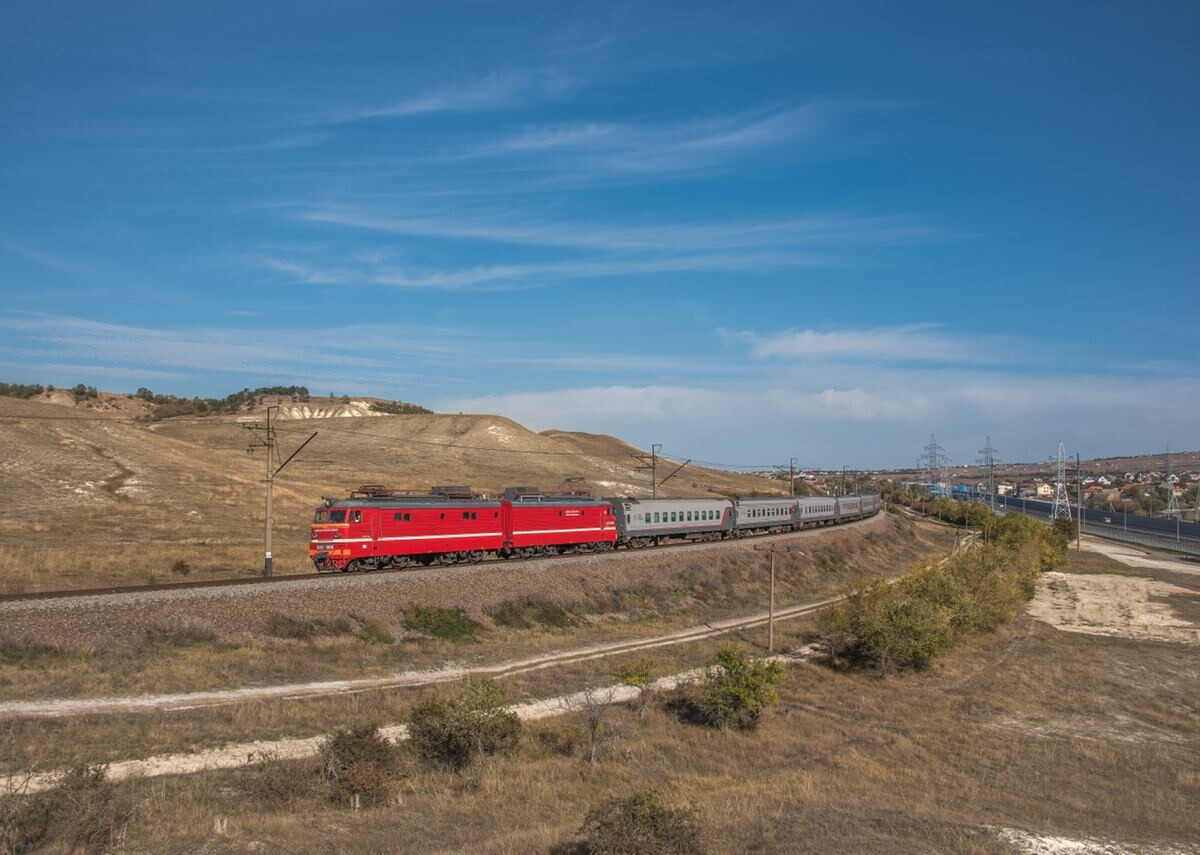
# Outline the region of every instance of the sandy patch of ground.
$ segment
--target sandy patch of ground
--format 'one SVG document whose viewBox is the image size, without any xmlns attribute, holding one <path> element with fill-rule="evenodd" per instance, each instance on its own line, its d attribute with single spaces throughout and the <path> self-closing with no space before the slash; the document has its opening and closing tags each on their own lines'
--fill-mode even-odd
<svg viewBox="0 0 1200 855">
<path fill-rule="evenodd" d="M 1177 616 L 1169 604 L 1158 600 L 1177 594 L 1194 593 L 1175 585 L 1146 578 L 1137 578 L 1114 575 L 1084 575 L 1050 572 L 1044 574 L 1037 594 L 1029 607 L 1030 615 L 1061 630 L 1087 634 L 1200 645 L 1200 627 Z"/>
<path fill-rule="evenodd" d="M 1191 844 L 1184 848 L 1139 845 L 1098 839 L 1077 839 L 1048 835 L 1040 835 L 1017 829 L 999 827 L 990 829 L 1003 842 L 1013 847 L 1015 851 L 1029 855 L 1091 855 L 1127 855 L 1131 853 L 1160 854 L 1193 852 L 1197 851 Z"/>
<path fill-rule="evenodd" d="M 1148 553 L 1131 545 L 1093 538 L 1083 538 L 1082 549 L 1102 554 L 1127 566 L 1151 569 L 1160 569 L 1184 574 L 1200 576 L 1200 564 L 1172 556 Z"/>
<path fill-rule="evenodd" d="M 1016 713 L 1003 716 L 991 722 L 991 726 L 1017 733 L 1023 736 L 1032 736 L 1093 741 L 1137 743 L 1154 742 L 1185 743 L 1186 739 L 1181 735 L 1120 713 L 1111 712 L 1103 716 L 1026 713 Z"/>
</svg>

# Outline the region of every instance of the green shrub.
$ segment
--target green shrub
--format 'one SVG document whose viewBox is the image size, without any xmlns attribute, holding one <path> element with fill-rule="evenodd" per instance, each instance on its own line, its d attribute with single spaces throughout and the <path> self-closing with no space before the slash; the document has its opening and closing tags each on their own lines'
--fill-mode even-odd
<svg viewBox="0 0 1200 855">
<path fill-rule="evenodd" d="M 397 747 L 381 735 L 377 727 L 366 726 L 357 728 L 336 730 L 321 746 L 321 777 L 328 785 L 332 801 L 357 807 L 385 804 L 390 800 L 394 788 L 393 775 L 398 766 L 399 754 Z"/>
<path fill-rule="evenodd" d="M 507 709 L 508 697 L 504 687 L 488 681 L 467 682 L 456 694 L 435 696 L 415 706 L 409 722 L 410 744 L 419 757 L 433 764 L 460 770 L 471 764 L 479 756 L 510 749 L 518 742 L 522 726 L 516 714 Z"/>
<path fill-rule="evenodd" d="M 641 658 L 635 662 L 621 664 L 614 671 L 614 675 L 623 685 L 636 688 L 638 692 L 636 708 L 640 718 L 644 718 L 654 682 L 653 672 L 654 666 L 653 661 L 647 658 Z"/>
<path fill-rule="evenodd" d="M 683 687 L 669 705 L 683 720 L 710 727 L 750 731 L 756 728 L 764 711 L 779 700 L 774 686 L 784 679 L 781 663 L 752 657 L 743 649 L 735 645 L 727 645 L 719 650 L 713 659 L 707 663 L 705 676 L 698 685 Z"/>
<path fill-rule="evenodd" d="M 430 414 L 432 411 L 419 405 L 401 402 L 371 402 L 369 409 L 374 412 L 399 415 L 412 414 Z"/>
<path fill-rule="evenodd" d="M 586 851 L 595 855 L 682 855 L 702 852 L 700 837 L 693 810 L 668 808 L 657 793 L 650 791 L 636 791 L 626 798 L 610 799 L 589 812 L 579 833 L 585 837 Z"/>
<path fill-rule="evenodd" d="M 895 667 L 925 667 L 935 657 L 948 651 L 956 641 L 969 633 L 987 631 L 1014 618 L 1018 604 L 1034 595 L 1039 572 L 1062 562 L 1066 543 L 1061 533 L 1028 516 L 1008 515 L 992 524 L 992 544 L 955 555 L 938 566 L 919 569 L 892 586 L 880 578 L 859 587 L 849 598 L 822 613 L 820 624 L 835 664 L 861 665 L 883 670 Z"/>
<path fill-rule="evenodd" d="M 403 623 L 405 629 L 442 639 L 455 641 L 472 638 L 481 626 L 460 610 L 454 610 L 436 607 L 428 607 L 415 606 L 404 612 Z"/>
<path fill-rule="evenodd" d="M 881 671 L 894 667 L 924 667 L 936 656 L 949 650 L 953 644 L 953 610 L 921 595 L 920 591 L 912 592 L 890 584 L 880 577 L 855 591 L 847 599 L 823 613 L 820 620 L 821 628 L 829 643 L 834 661 L 874 667 Z"/>
</svg>

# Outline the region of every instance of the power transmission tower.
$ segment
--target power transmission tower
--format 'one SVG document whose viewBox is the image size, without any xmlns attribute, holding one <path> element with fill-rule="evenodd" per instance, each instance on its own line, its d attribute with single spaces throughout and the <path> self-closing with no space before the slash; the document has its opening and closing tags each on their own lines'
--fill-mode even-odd
<svg viewBox="0 0 1200 855">
<path fill-rule="evenodd" d="M 922 463 L 922 468 L 928 472 L 930 486 L 935 488 L 943 482 L 943 471 L 949 464 L 949 459 L 942 447 L 937 444 L 935 435 L 931 434 L 930 441 L 920 459 Z"/>
<path fill-rule="evenodd" d="M 317 435 L 317 431 L 311 435 L 279 465 L 275 466 L 279 453 L 275 435 L 275 430 L 271 422 L 271 411 L 279 409 L 277 405 L 267 407 L 267 416 L 265 428 L 259 425 L 243 425 L 254 433 L 263 432 L 263 437 L 252 443 L 247 450 L 251 454 L 255 448 L 266 448 L 266 492 L 264 534 L 264 576 L 269 577 L 273 575 L 272 534 L 273 518 L 272 504 L 273 500 L 273 479 Z"/>
<path fill-rule="evenodd" d="M 996 451 L 991 444 L 990 436 L 988 436 L 986 445 L 984 449 L 979 452 L 983 455 L 980 461 L 986 468 L 987 485 L 986 486 L 989 504 L 990 509 L 994 512 L 996 491 L 994 474 L 994 470 L 996 459 Z"/>
<path fill-rule="evenodd" d="M 1064 518 L 1070 521 L 1072 517 L 1067 484 L 1067 459 L 1064 444 L 1061 440 L 1058 444 L 1057 459 L 1057 468 L 1054 500 L 1051 520 L 1054 521 L 1060 518 Z"/>
</svg>

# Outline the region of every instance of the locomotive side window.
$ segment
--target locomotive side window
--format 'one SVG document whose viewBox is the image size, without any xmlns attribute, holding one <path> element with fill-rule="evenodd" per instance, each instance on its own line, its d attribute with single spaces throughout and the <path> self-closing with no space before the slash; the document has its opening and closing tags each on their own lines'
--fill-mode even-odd
<svg viewBox="0 0 1200 855">
<path fill-rule="evenodd" d="M 354 523 L 361 523 L 362 519 L 362 513 L 359 509 L 353 512 L 351 521 Z"/>
</svg>

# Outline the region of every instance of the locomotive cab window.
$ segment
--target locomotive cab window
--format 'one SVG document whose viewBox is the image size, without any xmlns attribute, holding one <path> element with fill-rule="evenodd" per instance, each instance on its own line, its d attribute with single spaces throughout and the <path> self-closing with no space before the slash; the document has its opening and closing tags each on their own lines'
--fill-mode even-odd
<svg viewBox="0 0 1200 855">
<path fill-rule="evenodd" d="M 362 519 L 362 510 L 357 510 L 352 513 L 352 517 L 351 521 L 354 523 L 361 523 Z"/>
</svg>

